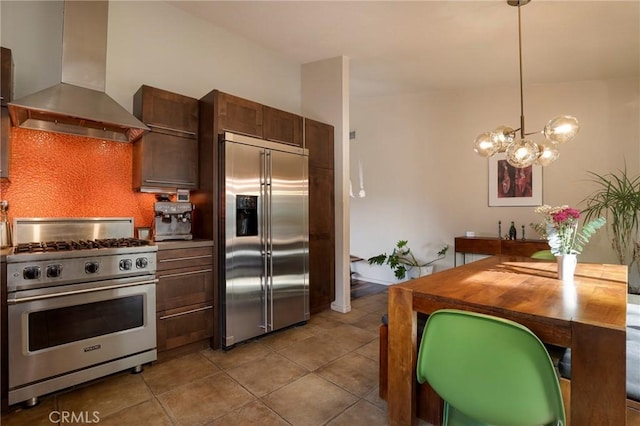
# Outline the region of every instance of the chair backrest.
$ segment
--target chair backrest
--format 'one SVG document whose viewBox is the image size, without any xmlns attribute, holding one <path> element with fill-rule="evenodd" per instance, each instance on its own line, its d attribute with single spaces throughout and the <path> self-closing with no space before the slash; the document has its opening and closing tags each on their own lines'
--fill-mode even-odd
<svg viewBox="0 0 640 426">
<path fill-rule="evenodd" d="M 543 344 L 528 328 L 509 320 L 466 311 L 446 309 L 437 311 L 430 316 L 425 327 L 419 350 L 417 366 L 417 376 L 420 383 L 428 382 L 447 404 L 446 410 L 458 411 L 482 424 L 501 425 L 562 425 L 566 422 L 559 382 L 552 362 Z M 445 411 L 445 419 L 455 415 Z"/>
</svg>

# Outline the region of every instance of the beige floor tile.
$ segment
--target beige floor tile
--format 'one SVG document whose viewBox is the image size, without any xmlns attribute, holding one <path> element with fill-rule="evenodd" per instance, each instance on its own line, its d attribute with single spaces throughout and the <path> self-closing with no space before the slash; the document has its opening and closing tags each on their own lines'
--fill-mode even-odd
<svg viewBox="0 0 640 426">
<path fill-rule="evenodd" d="M 227 374 L 247 389 L 257 397 L 263 396 L 299 378 L 308 373 L 308 370 L 276 353 L 272 353 L 257 362 L 245 364 L 229 370 L 227 370 Z"/>
<path fill-rule="evenodd" d="M 379 337 L 361 347 L 354 351 L 359 354 L 374 360 L 378 365 L 380 356 L 379 352 L 380 348 Z"/>
<path fill-rule="evenodd" d="M 102 426 L 150 425 L 157 426 L 171 426 L 172 424 L 164 410 L 155 398 L 151 399 L 134 406 L 125 409 L 100 419 L 98 423 Z"/>
<path fill-rule="evenodd" d="M 369 358 L 363 356 L 356 353 L 348 353 L 348 354 L 316 370 L 316 374 L 352 393 L 362 397 L 369 393 L 378 383 L 378 364 Z"/>
<path fill-rule="evenodd" d="M 335 328 L 343 324 L 342 322 L 322 316 L 322 314 L 317 314 L 313 316 L 304 327 L 310 333 L 314 335 L 322 333 Z"/>
<path fill-rule="evenodd" d="M 379 387 L 377 383 L 376 386 L 364 396 L 364 399 L 373 404 L 386 411 L 387 406 L 387 402 L 379 396 Z"/>
<path fill-rule="evenodd" d="M 174 389 L 157 397 L 175 424 L 182 425 L 201 425 L 209 423 L 250 402 L 256 399 L 250 393 L 224 373 L 220 373 L 188 384 Z"/>
<path fill-rule="evenodd" d="M 260 340 L 259 340 L 242 343 L 226 351 L 221 349 L 217 350 L 208 349 L 200 352 L 208 359 L 219 367 L 224 370 L 236 367 L 250 362 L 254 362 L 263 358 L 272 352 L 272 349 Z"/>
<path fill-rule="evenodd" d="M 350 324 L 366 330 L 377 333 L 379 332 L 379 328 L 381 324 L 381 315 L 372 313 L 369 313 Z"/>
<path fill-rule="evenodd" d="M 312 373 L 305 376 L 285 386 L 263 398 L 263 402 L 281 416 L 292 425 L 311 426 L 324 424 L 341 413 L 348 407 L 354 404 L 359 398 Z"/>
<path fill-rule="evenodd" d="M 153 398 L 152 394 L 140 374 L 130 374 L 126 373 L 105 379 L 57 396 L 58 408 L 61 411 L 98 413 L 98 417 L 104 417 Z"/>
<path fill-rule="evenodd" d="M 285 347 L 277 352 L 288 359 L 300 365 L 310 371 L 312 371 L 332 361 L 347 353 L 349 350 L 344 347 L 338 347 L 335 342 L 330 333 L 325 333 Z"/>
<path fill-rule="evenodd" d="M 276 351 L 292 344 L 306 339 L 315 335 L 309 331 L 306 325 L 284 330 L 268 335 L 261 339 L 260 341 Z"/>
<path fill-rule="evenodd" d="M 147 367 L 142 374 L 145 381 L 151 389 L 154 394 L 158 395 L 185 384 L 220 372 L 220 369 L 198 353 L 192 353 Z"/>
<path fill-rule="evenodd" d="M 267 426 L 288 426 L 289 424 L 276 413 L 259 401 L 254 401 L 233 411 L 226 415 L 218 419 L 214 420 L 211 424 L 213 426 L 235 426 L 244 425 Z"/>
<path fill-rule="evenodd" d="M 366 344 L 379 337 L 379 333 L 367 330 L 348 324 L 344 324 L 332 330 L 330 334 L 334 343 L 334 347 L 338 347 L 343 349 L 348 352 L 356 349 Z"/>
<path fill-rule="evenodd" d="M 329 426 L 383 426 L 387 424 L 386 412 L 378 407 L 364 400 L 361 400 L 328 423 Z"/>
<path fill-rule="evenodd" d="M 38 426 L 43 425 L 50 426 L 57 423 L 59 419 L 57 412 L 57 405 L 55 396 L 48 396 L 50 397 L 40 398 L 39 404 L 31 408 L 23 408 L 20 406 L 15 406 L 0 418 L 0 424 L 3 426 L 22 426 L 29 425 Z"/>
<path fill-rule="evenodd" d="M 323 315 L 328 319 L 332 319 L 344 323 L 353 323 L 359 320 L 363 317 L 370 313 L 369 312 L 352 307 L 351 311 L 344 313 L 339 312 L 331 310 L 324 311 L 321 315 Z"/>
</svg>

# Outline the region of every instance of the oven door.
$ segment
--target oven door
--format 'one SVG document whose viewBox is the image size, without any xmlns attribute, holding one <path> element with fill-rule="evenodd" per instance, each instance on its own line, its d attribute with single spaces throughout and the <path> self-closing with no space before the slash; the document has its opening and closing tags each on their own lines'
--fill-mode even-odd
<svg viewBox="0 0 640 426">
<path fill-rule="evenodd" d="M 155 297 L 155 275 L 129 278 L 27 291 L 9 294 L 8 302 L 9 352 L 9 388 L 12 389 L 67 373 L 72 372 L 156 348 Z"/>
</svg>

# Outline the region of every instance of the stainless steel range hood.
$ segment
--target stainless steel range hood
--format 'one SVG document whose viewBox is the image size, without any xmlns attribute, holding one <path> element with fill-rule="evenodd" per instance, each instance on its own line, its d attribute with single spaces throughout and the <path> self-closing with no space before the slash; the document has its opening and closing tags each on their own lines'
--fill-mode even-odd
<svg viewBox="0 0 640 426">
<path fill-rule="evenodd" d="M 19 127 L 124 142 L 132 142 L 149 130 L 145 125 L 105 93 L 108 1 L 65 1 L 64 12 L 62 67 L 61 83 L 9 103 L 9 111 L 13 124 Z"/>
</svg>

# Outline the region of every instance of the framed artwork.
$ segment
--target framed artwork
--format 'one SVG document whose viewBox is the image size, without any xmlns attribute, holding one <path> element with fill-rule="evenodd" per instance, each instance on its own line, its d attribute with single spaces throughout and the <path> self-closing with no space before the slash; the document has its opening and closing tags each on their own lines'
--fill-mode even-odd
<svg viewBox="0 0 640 426">
<path fill-rule="evenodd" d="M 489 206 L 537 206 L 542 205 L 542 167 L 534 165 L 524 168 L 518 168 L 514 167 L 507 162 L 504 153 L 498 153 L 488 159 L 489 165 Z"/>
</svg>

